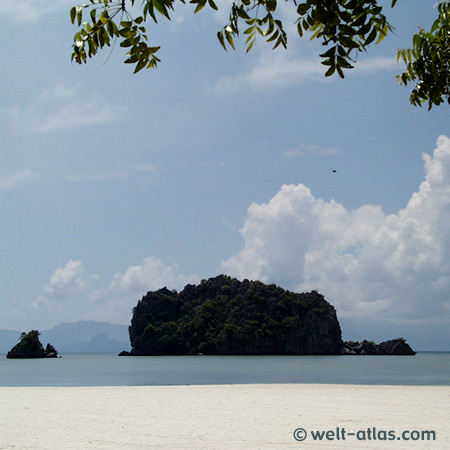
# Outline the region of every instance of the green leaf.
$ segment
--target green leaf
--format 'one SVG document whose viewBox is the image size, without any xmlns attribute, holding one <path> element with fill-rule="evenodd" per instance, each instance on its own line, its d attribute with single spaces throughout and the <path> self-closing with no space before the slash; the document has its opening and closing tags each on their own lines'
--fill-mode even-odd
<svg viewBox="0 0 450 450">
<path fill-rule="evenodd" d="M 326 58 L 330 57 L 334 57 L 336 53 L 336 45 L 325 52 L 319 55 L 321 57 Z"/>
<path fill-rule="evenodd" d="M 164 0 L 152 0 L 152 3 L 154 7 L 160 14 L 164 16 L 168 19 L 170 20 L 170 17 L 166 7 L 166 5 L 164 2 Z"/>
<path fill-rule="evenodd" d="M 266 0 L 265 4 L 268 12 L 274 12 L 276 10 L 277 6 L 277 0 Z"/>
<path fill-rule="evenodd" d="M 284 38 L 282 37 L 284 36 L 280 36 L 277 41 L 273 48 L 273 50 L 277 48 L 280 44 L 281 45 L 285 48 L 286 48 L 286 42 Z"/>
<path fill-rule="evenodd" d="M 199 1 L 194 1 L 190 3 L 197 4 L 196 9 L 195 7 L 194 13 L 196 13 L 203 9 L 206 4 L 206 0 L 197 0 Z"/>
<path fill-rule="evenodd" d="M 255 26 L 252 26 L 248 28 L 244 31 L 244 34 L 254 34 Z"/>
<path fill-rule="evenodd" d="M 337 56 L 337 65 L 342 68 L 350 69 L 354 67 L 346 60 L 342 57 L 341 56 Z"/>
<path fill-rule="evenodd" d="M 237 16 L 245 20 L 251 20 L 250 16 L 248 14 L 243 7 L 240 7 L 236 9 L 236 12 Z"/>
<path fill-rule="evenodd" d="M 227 50 L 225 43 L 223 32 L 222 30 L 217 33 L 217 35 L 218 39 L 222 47 L 226 50 Z"/>
<path fill-rule="evenodd" d="M 375 39 L 377 35 L 377 31 L 376 28 L 373 28 L 373 29 L 367 38 L 364 43 L 365 46 L 370 45 Z"/>
<path fill-rule="evenodd" d="M 134 73 L 135 74 L 141 70 L 146 66 L 148 61 L 145 59 L 140 59 L 135 68 Z"/>
<path fill-rule="evenodd" d="M 235 50 L 234 42 L 232 36 L 233 35 L 229 32 L 225 31 L 225 37 L 232 48 Z"/>
<path fill-rule="evenodd" d="M 301 16 L 302 16 L 306 15 L 310 7 L 310 5 L 306 3 L 301 3 L 303 4 L 299 4 L 299 5 L 297 8 L 297 13 Z"/>
<path fill-rule="evenodd" d="M 73 24 L 75 23 L 75 19 L 76 17 L 77 11 L 76 7 L 72 7 L 70 11 L 70 15 L 71 23 Z"/>
<path fill-rule="evenodd" d="M 280 31 L 276 30 L 271 37 L 266 40 L 267 42 L 271 42 L 275 40 L 279 37 L 279 32 Z"/>
<path fill-rule="evenodd" d="M 130 39 L 127 39 L 123 40 L 120 44 L 120 46 L 125 48 L 130 47 L 133 45 L 133 41 Z"/>
<path fill-rule="evenodd" d="M 81 26 L 82 20 L 82 8 L 81 6 L 77 6 L 76 8 L 77 14 L 77 22 L 78 26 Z"/>
<path fill-rule="evenodd" d="M 213 0 L 208 0 L 208 3 L 211 8 L 217 11 L 218 9 L 218 8 L 214 2 Z"/>
<path fill-rule="evenodd" d="M 389 30 L 389 27 L 387 25 L 383 25 L 385 26 L 379 31 L 379 37 L 376 43 L 377 44 L 378 44 L 386 37 Z"/>
<path fill-rule="evenodd" d="M 335 66 L 333 64 L 332 67 L 331 65 L 325 74 L 325 77 L 328 77 L 334 74 L 335 70 Z"/>
</svg>

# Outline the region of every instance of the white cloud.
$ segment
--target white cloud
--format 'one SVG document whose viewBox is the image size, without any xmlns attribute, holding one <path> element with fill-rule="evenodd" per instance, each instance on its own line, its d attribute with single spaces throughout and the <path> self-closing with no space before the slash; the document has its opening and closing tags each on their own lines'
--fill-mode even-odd
<svg viewBox="0 0 450 450">
<path fill-rule="evenodd" d="M 24 169 L 24 170 L 9 174 L 4 175 L 0 175 L 0 191 L 6 191 L 16 189 L 35 182 L 40 179 L 40 175 L 30 169 Z"/>
<path fill-rule="evenodd" d="M 50 281 L 44 288 L 45 292 L 58 296 L 66 295 L 75 291 L 79 291 L 87 286 L 86 280 L 84 280 L 84 269 L 80 260 L 76 261 L 71 260 L 62 268 L 56 269 L 50 277 Z"/>
<path fill-rule="evenodd" d="M 367 58 L 362 60 L 358 60 L 355 64 L 354 73 L 365 72 L 370 72 L 386 70 L 388 71 L 397 69 L 400 67 L 397 61 L 396 57 L 375 57 L 371 58 Z M 352 73 L 351 71 L 346 73 Z"/>
<path fill-rule="evenodd" d="M 11 16 L 15 21 L 20 22 L 33 21 L 37 20 L 43 15 L 60 10 L 67 9 L 75 4 L 70 0 L 1 0 L 0 5 L 0 16 Z"/>
<path fill-rule="evenodd" d="M 46 89 L 31 101 L 26 108 L 15 106 L 9 109 L 13 131 L 20 134 L 24 133 L 41 134 L 80 126 L 95 125 L 123 120 L 128 117 L 128 109 L 124 106 L 110 104 L 97 93 L 93 93 L 90 99 L 84 98 L 79 87 L 67 87 L 62 84 L 51 89 Z"/>
<path fill-rule="evenodd" d="M 256 90 L 265 89 L 284 88 L 301 83 L 306 80 L 326 80 L 323 76 L 324 72 L 324 68 L 319 61 L 303 59 L 289 59 L 288 53 L 282 50 L 276 51 L 269 51 L 263 51 L 259 59 L 254 67 L 248 71 L 244 71 L 233 76 L 225 76 L 220 78 L 215 85 L 213 89 L 216 93 L 227 94 L 234 93 L 247 89 Z"/>
<path fill-rule="evenodd" d="M 329 202 L 315 198 L 305 185 L 286 185 L 266 204 L 252 204 L 248 210 L 248 217 L 241 231 L 245 244 L 241 252 L 223 263 L 224 270 L 231 275 L 277 283 L 298 291 L 316 289 L 325 294 L 329 301 L 337 307 L 339 314 L 359 318 L 381 318 L 399 322 L 413 322 L 438 319 L 449 315 L 448 306 L 450 297 L 450 168 L 450 139 L 441 135 L 433 156 L 425 155 L 425 179 L 406 206 L 396 214 L 386 215 L 379 206 L 365 205 L 356 210 L 350 210 L 333 200 Z"/>
<path fill-rule="evenodd" d="M 291 42 L 289 50 L 276 50 L 264 49 L 254 67 L 248 71 L 244 71 L 233 76 L 224 76 L 218 80 L 213 89 L 217 93 L 226 94 L 235 93 L 246 89 L 257 90 L 278 89 L 287 88 L 308 81 L 332 82 L 336 77 L 325 77 L 325 67 L 318 58 L 298 58 L 294 56 L 299 51 Z M 394 70 L 398 65 L 395 58 L 377 57 L 356 61 L 355 69 L 347 70 L 346 73 L 355 75 L 383 70 Z"/>
<path fill-rule="evenodd" d="M 302 144 L 288 150 L 282 153 L 288 158 L 303 157 L 319 157 L 331 155 L 339 153 L 338 149 L 334 147 L 326 147 L 320 146 L 316 144 L 306 145 L 307 144 Z"/>
<path fill-rule="evenodd" d="M 199 281 L 199 276 L 193 276 L 187 277 L 180 273 L 177 264 L 170 266 L 164 265 L 160 259 L 153 257 L 146 257 L 140 265 L 132 266 L 127 269 L 124 274 L 119 273 L 115 274 L 112 282 L 110 286 L 111 290 L 117 290 L 140 293 L 146 293 L 147 291 L 159 289 L 166 286 L 170 289 L 182 289 L 187 283 L 191 283 Z"/>
<path fill-rule="evenodd" d="M 21 328 L 32 327 L 42 329 L 48 328 L 62 322 L 84 320 L 95 320 L 126 324 L 130 323 L 133 308 L 146 292 L 166 287 L 170 289 L 181 289 L 188 283 L 196 283 L 201 280 L 197 275 L 187 276 L 180 273 L 177 264 L 171 265 L 165 265 L 160 259 L 153 257 L 146 257 L 141 264 L 129 267 L 124 273 L 116 273 L 109 282 L 93 273 L 87 273 L 80 260 L 70 260 L 62 267 L 58 268 L 50 275 L 48 283 L 43 287 L 41 294 L 31 301 L 23 301 L 15 306 L 14 310 L 7 313 Z"/>
</svg>

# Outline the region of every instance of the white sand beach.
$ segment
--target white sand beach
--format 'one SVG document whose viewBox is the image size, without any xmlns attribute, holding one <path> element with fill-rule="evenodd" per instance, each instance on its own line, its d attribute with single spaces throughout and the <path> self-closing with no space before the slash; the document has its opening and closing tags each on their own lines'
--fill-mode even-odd
<svg viewBox="0 0 450 450">
<path fill-rule="evenodd" d="M 30 388 L 0 387 L 0 449 L 65 449 L 131 449 L 304 449 L 315 448 L 338 449 L 411 449 L 450 449 L 450 387 L 423 386 L 390 386 L 270 384 L 266 385 L 165 386 L 147 387 L 40 387 Z M 311 431 L 329 431 L 330 440 L 314 440 Z M 307 434 L 303 442 L 294 440 L 294 430 L 303 428 Z M 435 441 L 429 433 L 422 437 L 423 430 L 436 432 Z M 304 432 L 298 430 L 297 437 L 304 437 Z M 405 430 L 409 440 L 401 439 Z"/>
</svg>

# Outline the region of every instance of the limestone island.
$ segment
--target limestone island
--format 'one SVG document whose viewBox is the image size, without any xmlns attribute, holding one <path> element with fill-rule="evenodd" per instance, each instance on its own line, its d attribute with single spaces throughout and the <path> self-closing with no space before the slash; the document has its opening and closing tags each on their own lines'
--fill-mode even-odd
<svg viewBox="0 0 450 450">
<path fill-rule="evenodd" d="M 239 280 L 223 275 L 204 280 L 198 285 L 188 285 L 180 292 L 163 289 L 147 293 L 134 308 L 129 329 L 131 352 L 121 352 L 120 355 L 287 355 L 414 355 L 415 353 L 402 337 L 376 345 L 372 341 L 354 342 L 343 342 L 335 308 L 316 291 L 305 293 L 293 293 L 273 284 L 267 285 L 259 281 Z"/>
<path fill-rule="evenodd" d="M 50 344 L 47 344 L 45 350 L 39 339 L 40 332 L 36 330 L 32 330 L 28 333 L 23 332 L 20 337 L 20 342 L 13 347 L 5 356 L 9 359 L 16 359 L 39 358 L 58 358 L 58 351 Z"/>
</svg>

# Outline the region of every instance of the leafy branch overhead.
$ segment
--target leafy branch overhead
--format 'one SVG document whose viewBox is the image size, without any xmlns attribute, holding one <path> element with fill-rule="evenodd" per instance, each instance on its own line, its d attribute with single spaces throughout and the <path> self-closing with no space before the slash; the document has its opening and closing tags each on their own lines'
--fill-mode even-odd
<svg viewBox="0 0 450 450">
<path fill-rule="evenodd" d="M 354 67 L 358 53 L 366 51 L 371 44 L 380 42 L 392 31 L 379 0 L 306 0 L 299 3 L 293 0 L 298 16 L 296 22 L 298 35 L 302 37 L 307 33 L 311 40 L 319 39 L 326 50 L 320 55 L 326 76 L 338 75 L 344 79 L 344 71 Z M 135 0 L 89 0 L 88 4 L 73 7 L 70 11 L 71 22 L 80 28 L 74 37 L 72 59 L 81 64 L 96 55 L 99 49 L 114 46 L 116 42 L 128 50 L 124 63 L 135 64 L 134 74 L 145 68 L 155 68 L 160 61 L 156 55 L 160 46 L 150 46 L 145 25 L 149 21 L 156 24 L 161 17 L 170 20 L 170 14 L 174 9 L 175 0 L 142 0 L 141 14 L 133 16 L 127 8 L 135 6 Z M 399 50 L 398 59 L 402 59 L 407 65 L 405 72 L 398 77 L 401 84 L 416 83 L 410 98 L 412 104 L 419 105 L 428 100 L 430 108 L 443 102 L 445 97 L 450 104 L 449 91 L 449 44 L 450 2 L 440 2 L 438 6 L 439 17 L 434 23 L 430 32 L 422 30 L 413 37 L 413 49 Z M 216 34 L 223 49 L 235 48 L 235 42 L 243 28 L 247 52 L 251 50 L 259 36 L 276 48 L 280 46 L 287 48 L 287 36 L 281 20 L 276 17 L 278 0 L 234 0 L 231 6 L 228 23 Z M 196 14 L 206 6 L 218 10 L 215 0 L 190 0 Z M 398 0 L 391 0 L 391 7 L 395 6 Z M 83 21 L 86 15 L 89 21 Z"/>
<path fill-rule="evenodd" d="M 402 59 L 406 64 L 406 70 L 397 77 L 400 83 L 405 86 L 410 82 L 416 82 L 409 99 L 413 105 L 420 105 L 428 100 L 428 110 L 434 105 L 439 105 L 446 100 L 450 105 L 450 2 L 442 2 L 437 5 L 439 15 L 433 24 L 429 32 L 423 29 L 413 37 L 413 49 L 399 49 L 398 54 L 398 60 Z"/>
</svg>

